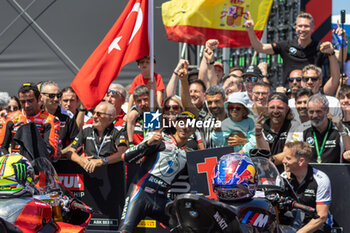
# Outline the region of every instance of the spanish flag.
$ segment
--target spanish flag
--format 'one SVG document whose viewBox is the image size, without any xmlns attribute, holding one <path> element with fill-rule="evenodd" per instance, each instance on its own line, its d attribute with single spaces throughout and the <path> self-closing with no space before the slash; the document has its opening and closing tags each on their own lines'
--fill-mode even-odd
<svg viewBox="0 0 350 233">
<path fill-rule="evenodd" d="M 208 39 L 218 39 L 220 43 L 220 47 L 247 47 L 251 46 L 246 30 L 243 26 L 245 21 L 248 17 L 247 12 L 249 11 L 255 23 L 254 30 L 260 40 L 269 15 L 273 0 L 172 0 L 162 4 L 162 15 L 163 21 L 167 34 L 169 40 L 199 45 L 204 45 Z"/>
</svg>

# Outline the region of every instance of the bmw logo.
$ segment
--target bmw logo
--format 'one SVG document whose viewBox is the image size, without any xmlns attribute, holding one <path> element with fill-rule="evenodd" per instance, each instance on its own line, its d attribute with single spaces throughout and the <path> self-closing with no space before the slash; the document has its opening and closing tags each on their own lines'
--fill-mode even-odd
<svg viewBox="0 0 350 233">
<path fill-rule="evenodd" d="M 189 211 L 190 216 L 194 217 L 194 218 L 198 217 L 198 212 L 196 211 Z"/>
<path fill-rule="evenodd" d="M 267 139 L 269 142 L 273 142 L 274 140 L 273 136 L 270 134 L 267 135 Z"/>
<path fill-rule="evenodd" d="M 294 55 L 296 54 L 297 50 L 296 48 L 292 47 L 290 47 L 289 50 L 290 53 Z"/>
<path fill-rule="evenodd" d="M 308 137 L 306 140 L 306 141 L 308 144 L 313 145 L 314 143 L 314 139 L 312 137 Z"/>
</svg>

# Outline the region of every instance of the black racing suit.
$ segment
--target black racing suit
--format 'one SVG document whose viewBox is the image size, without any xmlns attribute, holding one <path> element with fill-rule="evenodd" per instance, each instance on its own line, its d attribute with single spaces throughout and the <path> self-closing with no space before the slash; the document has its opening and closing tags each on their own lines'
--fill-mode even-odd
<svg viewBox="0 0 350 233">
<path fill-rule="evenodd" d="M 154 133 L 149 133 L 144 141 L 138 145 L 127 150 L 124 155 L 123 160 L 129 163 L 137 161 L 144 156 L 144 160 L 137 172 L 127 194 L 119 228 L 119 232 L 126 232 L 131 233 L 142 219 L 147 216 L 157 220 L 168 226 L 169 219 L 164 212 L 167 201 L 168 203 L 167 192 L 175 178 L 186 165 L 186 153 L 188 150 L 186 147 L 178 148 L 175 140 L 173 136 L 164 134 L 162 135 L 164 139 L 156 145 L 149 146 L 146 142 Z"/>
</svg>

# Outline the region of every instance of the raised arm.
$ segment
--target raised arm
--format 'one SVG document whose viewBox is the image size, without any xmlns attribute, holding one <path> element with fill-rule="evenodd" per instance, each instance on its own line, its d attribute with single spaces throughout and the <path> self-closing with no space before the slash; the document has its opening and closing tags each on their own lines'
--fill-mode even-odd
<svg viewBox="0 0 350 233">
<path fill-rule="evenodd" d="M 170 96 L 174 96 L 176 93 L 177 86 L 179 79 L 178 72 L 179 74 L 180 69 L 182 69 L 186 63 L 188 67 L 188 61 L 183 59 L 180 59 L 170 79 L 166 88 L 166 94 L 165 99 Z"/>
<path fill-rule="evenodd" d="M 216 78 L 216 76 L 214 66 L 214 61 L 215 63 L 214 56 L 214 50 L 218 47 L 219 43 L 219 41 L 215 39 L 209 39 L 206 43 L 204 51 L 199 70 L 198 78 L 204 82 L 207 88 L 211 85 L 214 85 L 218 84 Z"/>
<path fill-rule="evenodd" d="M 329 58 L 330 70 L 330 76 L 329 80 L 325 83 L 324 88 L 324 94 L 332 96 L 335 94 L 339 84 L 340 76 L 340 70 L 338 62 L 336 57 L 334 53 L 334 49 L 331 43 L 332 42 L 323 42 L 320 46 L 320 51 L 325 54 L 327 54 Z"/>
<path fill-rule="evenodd" d="M 179 71 L 179 75 L 181 83 L 181 91 L 180 89 L 181 95 L 181 100 L 185 110 L 190 110 L 197 118 L 199 114 L 199 113 L 198 109 L 194 106 L 191 100 L 189 92 L 188 73 L 187 66 L 185 66 Z"/>
<path fill-rule="evenodd" d="M 249 38 L 252 46 L 257 52 L 261 53 L 270 54 L 274 54 L 274 51 L 271 44 L 263 44 L 257 37 L 254 31 L 254 22 L 249 11 L 247 12 L 248 16 L 248 20 L 244 23 L 244 27 L 245 27 L 248 33 Z"/>
</svg>

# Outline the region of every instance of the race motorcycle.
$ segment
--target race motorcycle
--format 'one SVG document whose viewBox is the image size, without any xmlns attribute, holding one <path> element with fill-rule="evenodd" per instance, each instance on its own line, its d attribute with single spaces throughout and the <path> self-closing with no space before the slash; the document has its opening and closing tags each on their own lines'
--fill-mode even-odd
<svg viewBox="0 0 350 233">
<path fill-rule="evenodd" d="M 301 226 L 306 213 L 314 218 L 319 218 L 314 208 L 300 204 L 290 197 L 282 196 L 288 184 L 279 174 L 278 170 L 272 162 L 266 158 L 262 157 L 253 157 L 252 160 L 258 171 L 258 189 L 253 199 L 225 203 L 217 200 L 207 198 L 202 195 L 194 194 L 190 193 L 177 196 L 175 200 L 167 205 L 166 209 L 166 213 L 170 216 L 171 232 L 202 233 L 287 233 L 295 233 Z M 285 225 L 280 223 L 282 218 Z"/>
<path fill-rule="evenodd" d="M 92 209 L 77 199 L 59 183 L 57 174 L 50 161 L 45 158 L 37 158 L 31 162 L 35 172 L 35 176 L 34 180 L 35 186 L 35 195 L 31 196 L 26 195 L 14 198 L 0 198 L 0 233 L 36 233 L 38 232 L 49 233 L 59 232 L 62 233 L 84 233 L 91 217 Z"/>
</svg>

